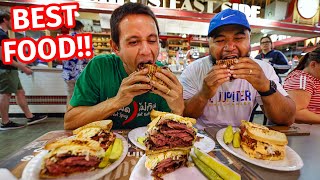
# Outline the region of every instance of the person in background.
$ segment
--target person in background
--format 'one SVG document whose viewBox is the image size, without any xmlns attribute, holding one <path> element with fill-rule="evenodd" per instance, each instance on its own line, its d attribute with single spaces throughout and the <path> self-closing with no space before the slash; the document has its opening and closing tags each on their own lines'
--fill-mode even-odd
<svg viewBox="0 0 320 180">
<path fill-rule="evenodd" d="M 155 64 L 159 53 L 159 27 L 155 15 L 148 6 L 138 3 L 127 3 L 114 10 L 111 16 L 110 22 L 111 30 L 111 45 L 112 49 L 115 54 L 101 55 L 94 57 L 88 64 L 77 80 L 72 98 L 70 104 L 64 118 L 64 129 L 74 129 L 94 121 L 98 121 L 104 119 L 109 119 L 113 120 L 113 129 L 126 128 L 135 128 L 141 126 L 145 126 L 151 122 L 150 113 L 152 109 L 169 112 L 182 115 L 184 108 L 184 104 L 182 94 L 182 87 L 175 75 L 165 68 L 156 73 L 156 77 L 164 82 L 164 85 L 147 77 L 148 69 L 136 71 L 145 64 Z"/>
<path fill-rule="evenodd" d="M 249 120 L 252 110 L 258 102 L 266 115 L 273 123 L 287 125 L 294 123 L 295 105 L 278 81 L 278 78 L 272 66 L 266 62 L 250 58 L 250 26 L 246 18 L 245 14 L 237 10 L 226 9 L 214 16 L 210 23 L 208 33 L 210 55 L 193 62 L 183 71 L 180 80 L 183 86 L 183 96 L 185 100 L 185 107 L 184 116 L 197 118 L 197 124 L 200 129 L 203 126 L 224 126 L 228 125 L 237 126 L 241 125 L 241 120 Z M 232 59 L 236 57 L 235 63 L 229 68 L 225 65 L 216 65 L 216 60 L 227 59 Z"/>
<path fill-rule="evenodd" d="M 316 124 L 314 123 L 320 124 L 320 46 L 311 52 L 310 52 L 303 56 L 296 68 L 291 72 L 289 74 L 286 78 L 284 82 L 284 87 L 290 96 L 296 103 L 296 114 L 295 121 L 299 123 L 307 123 Z"/>
<path fill-rule="evenodd" d="M 70 60 L 62 61 L 63 68 L 62 75 L 63 78 L 66 83 L 67 87 L 67 106 L 73 94 L 73 93 L 76 81 L 83 70 L 87 64 L 89 60 L 90 59 L 79 59 L 76 57 Z M 84 26 L 81 21 L 77 20 L 75 22 L 75 27 L 71 29 L 74 31 L 69 35 L 74 36 L 77 34 L 83 33 L 83 30 Z"/>
<path fill-rule="evenodd" d="M 273 47 L 271 46 L 273 46 L 271 38 L 269 36 L 265 36 L 260 39 L 260 43 L 261 51 L 263 51 L 254 58 L 256 59 L 265 60 L 269 62 L 272 66 L 275 65 L 288 65 L 288 61 L 285 55 L 280 51 L 272 49 Z M 282 83 L 281 77 L 278 75 L 281 74 L 285 73 L 290 69 L 279 69 L 275 68 L 275 70 L 279 78 L 279 82 Z"/>
<path fill-rule="evenodd" d="M 40 116 L 32 114 L 29 109 L 26 99 L 25 95 L 25 91 L 24 91 L 19 78 L 18 69 L 22 70 L 25 74 L 30 75 L 34 72 L 25 65 L 21 63 L 17 62 L 16 58 L 14 56 L 14 62 L 10 65 L 4 65 L 1 59 L 0 62 L 0 112 L 2 120 L 1 127 L 0 125 L 0 130 L 7 130 L 20 128 L 25 127 L 25 124 L 19 124 L 9 120 L 9 107 L 11 95 L 13 92 L 16 96 L 16 102 L 21 108 L 25 115 L 27 119 L 27 124 L 30 125 L 42 121 L 48 117 L 45 115 Z M 0 44 L 1 46 L 2 40 L 9 39 L 8 30 L 11 30 L 11 18 L 9 13 L 4 11 L 0 10 Z M 0 59 L 2 56 L 2 51 L 0 51 Z M 1 50 L 3 48 L 0 46 Z"/>
</svg>

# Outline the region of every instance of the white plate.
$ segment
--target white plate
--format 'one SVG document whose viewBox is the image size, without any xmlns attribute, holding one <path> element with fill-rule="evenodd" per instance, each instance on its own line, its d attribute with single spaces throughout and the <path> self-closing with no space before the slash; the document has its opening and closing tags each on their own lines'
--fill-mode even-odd
<svg viewBox="0 0 320 180">
<path fill-rule="evenodd" d="M 202 151 L 207 153 L 213 150 L 215 146 L 215 142 L 210 138 L 202 134 L 197 133 L 198 138 L 199 137 L 203 137 L 197 142 L 195 142 L 194 146 L 198 148 Z M 144 137 L 147 130 L 147 127 L 140 127 L 132 130 L 128 133 L 128 137 L 131 142 L 136 146 L 141 149 L 145 151 L 146 147 L 138 142 L 137 139 L 139 137 Z"/>
<path fill-rule="evenodd" d="M 97 170 L 87 172 L 74 174 L 64 178 L 58 178 L 61 179 L 68 180 L 72 179 L 91 180 L 98 179 L 104 176 L 110 172 L 114 169 L 123 161 L 127 154 L 128 150 L 128 144 L 124 137 L 116 133 L 115 132 L 117 138 L 121 138 L 123 143 L 123 150 L 122 154 L 118 160 L 113 163 L 109 166 L 103 169 L 95 169 Z M 40 179 L 39 176 L 40 171 L 43 158 L 48 152 L 49 151 L 45 150 L 40 153 L 29 162 L 24 169 L 21 180 L 36 180 Z"/>
<path fill-rule="evenodd" d="M 229 152 L 237 157 L 255 165 L 270 169 L 282 171 L 292 171 L 301 169 L 303 166 L 303 162 L 300 156 L 292 149 L 288 146 L 286 146 L 286 155 L 284 159 L 275 161 L 264 160 L 252 158 L 243 151 L 242 148 L 235 148 L 231 145 L 233 144 L 226 145 L 223 140 L 223 135 L 226 128 L 219 130 L 216 135 L 217 140 L 221 146 Z"/>
<path fill-rule="evenodd" d="M 207 178 L 194 166 L 190 167 L 182 167 L 176 170 L 175 171 L 165 175 L 163 177 L 164 180 L 182 180 L 180 179 L 187 180 L 206 180 Z M 152 180 L 151 171 L 148 170 L 145 166 L 146 157 L 147 156 L 143 155 L 135 166 L 130 176 L 130 179 L 128 180 Z"/>
<path fill-rule="evenodd" d="M 146 136 L 147 128 L 146 126 L 142 127 L 139 127 L 132 130 L 128 133 L 128 137 L 131 142 L 137 147 L 143 150 L 147 149 L 146 148 L 145 145 L 144 145 L 141 144 L 137 141 L 138 137 L 142 137 Z"/>
</svg>

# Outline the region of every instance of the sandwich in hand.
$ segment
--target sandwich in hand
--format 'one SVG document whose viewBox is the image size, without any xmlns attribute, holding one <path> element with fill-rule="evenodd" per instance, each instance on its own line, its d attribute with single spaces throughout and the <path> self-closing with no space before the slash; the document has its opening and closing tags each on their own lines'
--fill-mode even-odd
<svg viewBox="0 0 320 180">
<path fill-rule="evenodd" d="M 228 69 L 234 64 L 236 63 L 234 62 L 238 59 L 236 58 L 232 58 L 230 59 L 226 59 L 216 60 L 216 65 L 226 65 Z"/>
<path fill-rule="evenodd" d="M 90 171 L 96 169 L 103 158 L 105 154 L 105 151 L 100 145 L 97 141 L 87 139 L 69 138 L 65 138 L 46 145 L 45 149 L 50 151 L 44 158 L 41 169 L 40 174 L 40 178 L 55 178 L 67 176 L 74 173 L 86 171 Z"/>
<path fill-rule="evenodd" d="M 258 124 L 247 122 L 249 121 L 242 120 L 242 123 L 240 127 L 241 131 L 241 143 L 240 143 L 242 148 L 250 157 L 259 159 L 268 160 L 283 160 L 286 154 L 285 147 L 288 143 L 287 138 L 285 134 L 274 130 L 270 130 L 266 127 Z"/>
<path fill-rule="evenodd" d="M 146 68 L 148 69 L 147 77 L 151 79 L 149 80 L 155 81 L 162 85 L 167 86 L 162 80 L 158 79 L 155 75 L 156 72 L 161 72 L 162 69 L 168 69 L 165 67 L 161 67 L 154 64 L 140 64 L 138 68 L 138 70 L 142 70 Z"/>
<path fill-rule="evenodd" d="M 238 59 L 236 58 L 229 58 L 231 59 L 226 59 L 216 60 L 216 64 L 219 65 L 226 65 L 229 70 L 230 68 L 234 63 L 235 65 L 235 61 Z M 231 76 L 230 79 L 230 81 L 234 79 L 235 79 L 235 78 Z"/>
<path fill-rule="evenodd" d="M 96 121 L 88 124 L 77 129 L 73 131 L 73 133 L 77 138 L 81 138 L 94 140 L 99 142 L 100 146 L 105 150 L 107 150 L 110 145 L 113 144 L 114 141 L 116 137 L 115 134 L 110 131 L 112 127 L 113 123 L 111 120 L 103 120 L 99 121 Z"/>
<path fill-rule="evenodd" d="M 159 116 L 152 120 L 152 122 L 148 125 L 147 136 L 145 141 L 146 149 L 146 156 L 147 154 L 145 165 L 147 169 L 152 170 L 152 176 L 159 178 L 165 173 L 169 173 L 182 166 L 187 166 L 188 158 L 191 149 L 196 139 L 197 130 L 192 126 L 196 123 L 196 120 L 192 118 L 186 118 L 170 113 L 163 113 L 156 111 L 151 112 L 151 116 L 154 116 L 154 113 L 159 114 Z"/>
</svg>

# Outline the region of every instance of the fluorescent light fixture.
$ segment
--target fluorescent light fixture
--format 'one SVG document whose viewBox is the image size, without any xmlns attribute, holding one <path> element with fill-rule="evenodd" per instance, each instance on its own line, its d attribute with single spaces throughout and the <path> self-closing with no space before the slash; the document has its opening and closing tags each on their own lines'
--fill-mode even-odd
<svg viewBox="0 0 320 180">
<path fill-rule="evenodd" d="M 262 28 L 261 33 L 266 34 L 267 34 L 273 30 L 267 29 L 263 29 Z"/>
</svg>

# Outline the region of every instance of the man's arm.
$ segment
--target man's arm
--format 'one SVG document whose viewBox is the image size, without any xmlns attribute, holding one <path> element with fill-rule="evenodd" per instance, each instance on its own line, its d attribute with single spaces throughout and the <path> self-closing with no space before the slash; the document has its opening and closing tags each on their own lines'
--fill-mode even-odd
<svg viewBox="0 0 320 180">
<path fill-rule="evenodd" d="M 263 97 L 261 97 L 263 104 L 262 108 L 264 112 L 268 119 L 269 119 L 274 123 L 281 125 L 290 125 L 294 123 L 295 111 L 295 104 L 293 100 L 289 97 L 287 96 L 283 96 L 278 90 L 277 92 L 269 96 Z"/>
<path fill-rule="evenodd" d="M 219 86 L 225 82 L 229 81 L 231 74 L 230 75 L 230 70 L 228 70 L 226 65 L 216 65 L 218 66 L 213 66 L 213 67 L 208 73 L 205 78 L 204 77 L 203 84 L 201 90 L 188 100 L 185 100 L 185 105 L 184 116 L 195 118 L 199 118 L 203 113 L 203 111 L 209 99 L 215 95 Z"/>
<path fill-rule="evenodd" d="M 311 94 L 303 90 L 289 90 L 288 93 L 292 99 L 293 99 L 296 104 L 296 114 L 295 121 L 301 123 L 309 123 L 313 124 L 316 123 L 320 123 L 320 114 L 317 114 L 308 110 L 308 108 L 307 108 L 310 102 L 311 96 Z"/>
<path fill-rule="evenodd" d="M 199 118 L 203 113 L 203 111 L 206 105 L 207 105 L 208 99 L 207 100 L 204 96 L 203 98 L 200 92 L 196 94 L 191 98 L 186 100 L 185 101 L 185 105 L 184 116 L 195 118 Z"/>
<path fill-rule="evenodd" d="M 32 70 L 25 65 L 21 63 L 15 62 L 17 61 L 12 61 L 11 67 L 12 66 L 13 66 L 21 70 L 28 75 L 32 74 Z M 2 62 L 2 46 L 0 46 L 0 59 Z"/>
<path fill-rule="evenodd" d="M 121 108 L 118 104 L 119 101 L 115 98 L 111 98 L 98 104 L 93 106 L 83 106 L 73 107 L 69 105 L 64 117 L 64 128 L 67 130 L 71 130 L 95 121 L 102 120 L 107 118 L 117 111 L 117 110 Z"/>
<path fill-rule="evenodd" d="M 273 122 L 277 124 L 290 125 L 294 122 L 295 110 L 295 104 L 293 100 L 283 95 L 279 92 L 279 88 L 283 88 L 278 86 L 278 90 L 273 94 L 268 96 L 260 96 L 263 104 L 263 109 L 267 117 Z M 239 78 L 247 80 L 257 91 L 264 92 L 270 90 L 270 81 L 266 76 L 264 72 L 258 63 L 249 58 L 241 58 L 239 62 L 231 67 L 231 73 L 235 78 Z M 268 75 L 269 78 L 275 79 L 276 75 L 273 69 L 269 64 L 268 66 L 269 70 L 273 72 Z"/>
</svg>

